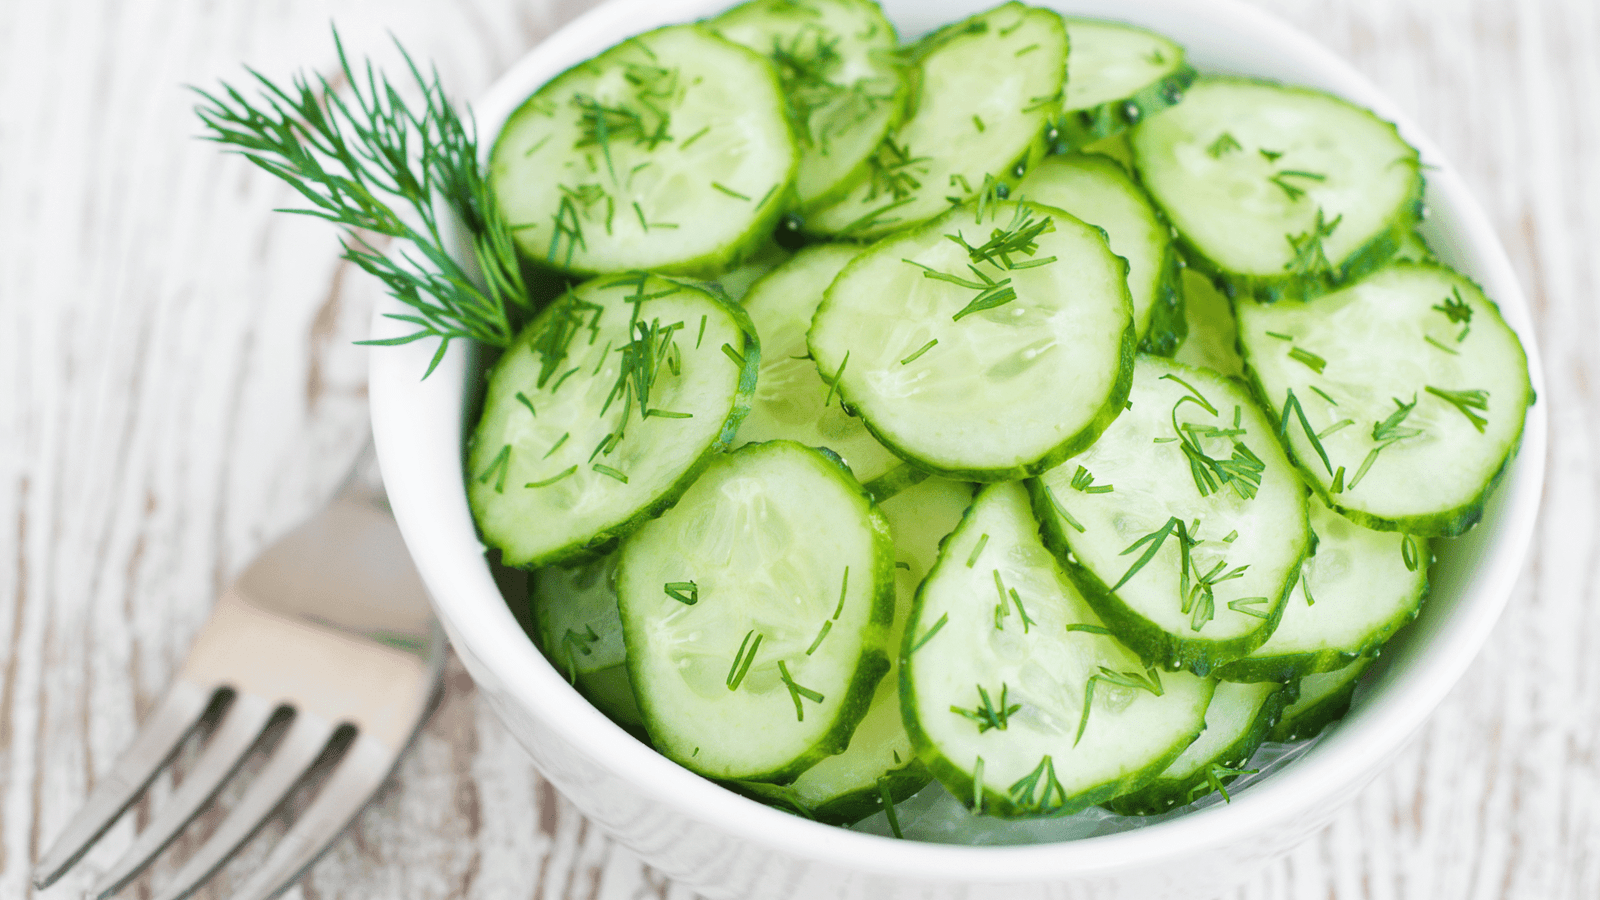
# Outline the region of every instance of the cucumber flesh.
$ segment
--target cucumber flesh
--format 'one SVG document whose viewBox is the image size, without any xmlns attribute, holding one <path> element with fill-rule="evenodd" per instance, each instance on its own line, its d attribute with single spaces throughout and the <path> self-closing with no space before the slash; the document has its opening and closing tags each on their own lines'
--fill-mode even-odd
<svg viewBox="0 0 1600 900">
<path fill-rule="evenodd" d="M 880 477 L 900 464 L 900 460 L 876 441 L 859 418 L 847 414 L 838 402 L 828 402 L 830 392 L 810 357 L 806 334 L 826 289 L 848 262 L 860 254 L 860 246 L 845 244 L 825 244 L 808 247 L 755 283 L 743 303 L 763 341 L 763 355 L 755 399 L 737 437 L 741 441 L 757 442 L 775 439 L 790 439 L 809 446 L 826 447 L 840 455 L 863 484 Z"/>
<path fill-rule="evenodd" d="M 865 175 L 867 161 L 900 116 L 904 103 L 905 81 L 891 57 L 898 41 L 893 27 L 875 2 L 868 0 L 809 0 L 804 5 L 787 0 L 749 0 L 705 23 L 720 36 L 767 56 L 775 66 L 800 153 L 796 185 L 797 201 L 802 209 L 823 205 L 838 198 Z"/>
<path fill-rule="evenodd" d="M 1298 681 L 1298 698 L 1285 708 L 1279 722 L 1270 729 L 1266 740 L 1285 743 L 1309 739 L 1318 735 L 1330 724 L 1342 718 L 1348 710 L 1360 677 L 1374 660 L 1368 657 L 1359 659 L 1340 669 L 1306 676 Z"/>
<path fill-rule="evenodd" d="M 1270 636 L 1309 543 L 1304 488 L 1272 436 L 1271 424 L 1242 385 L 1217 375 L 1148 356 L 1138 358 L 1129 406 L 1093 447 L 1030 483 L 1046 538 L 1112 631 L 1148 661 L 1201 674 L 1250 652 Z M 1219 471 L 1224 464 L 1241 473 L 1224 482 Z"/>
<path fill-rule="evenodd" d="M 1470 280 L 1440 265 L 1397 263 L 1357 283 L 1310 303 L 1238 304 L 1240 344 L 1261 398 L 1280 417 L 1292 393 L 1300 412 L 1290 405 L 1285 441 L 1304 478 L 1331 507 L 1368 527 L 1430 537 L 1460 534 L 1480 519 L 1485 500 L 1516 450 L 1533 396 L 1524 349 L 1497 309 Z"/>
<path fill-rule="evenodd" d="M 1244 658 L 1217 669 L 1218 677 L 1238 681 L 1288 681 L 1306 675 L 1340 669 L 1358 657 L 1374 655 L 1395 631 L 1416 617 L 1428 585 L 1427 572 L 1431 555 L 1427 539 L 1368 529 L 1335 513 L 1314 497 L 1308 512 L 1317 551 L 1305 560 L 1279 625 L 1267 641 Z"/>
<path fill-rule="evenodd" d="M 622 546 L 618 587 L 630 677 L 652 742 L 667 756 L 701 775 L 728 780 L 787 782 L 825 758 L 845 750 L 889 664 L 885 648 L 894 613 L 894 548 L 884 519 L 844 467 L 818 451 L 790 442 L 773 440 L 719 456 L 672 509 L 637 532 Z"/>
<path fill-rule="evenodd" d="M 1046 158 L 1024 178 L 1013 193 L 1017 198 L 1062 209 L 1085 222 L 1103 229 L 1110 249 L 1128 262 L 1127 276 L 1136 331 L 1142 350 L 1160 349 L 1168 356 L 1182 338 L 1170 327 L 1175 318 L 1182 325 L 1181 295 L 1175 283 L 1179 275 L 1178 261 L 1170 239 L 1170 232 L 1149 198 L 1116 161 L 1100 155 L 1079 154 Z M 1151 333 L 1157 307 L 1164 307 L 1161 333 Z"/>
<path fill-rule="evenodd" d="M 1004 481 L 1038 472 L 1091 443 L 1121 409 L 1131 374 L 1134 338 L 1124 263 L 1107 248 L 1102 231 L 1048 206 L 1002 202 L 982 211 L 962 206 L 927 224 L 878 243 L 846 267 L 830 287 L 812 325 L 809 344 L 818 369 L 886 447 L 926 471 L 963 481 Z M 1040 228 L 1031 248 L 983 262 L 956 239 L 977 247 L 987 235 L 1028 233 Z"/>
<path fill-rule="evenodd" d="M 641 270 L 708 276 L 731 267 L 767 240 L 779 215 L 789 206 L 798 157 L 775 72 L 764 57 L 691 24 L 661 28 L 629 39 L 554 78 L 514 111 L 495 142 L 489 161 L 489 180 L 525 256 L 549 266 L 579 274 Z"/>
<path fill-rule="evenodd" d="M 625 649 L 614 584 L 617 556 L 611 553 L 571 567 L 546 567 L 535 572 L 529 581 L 529 598 L 542 649 L 558 671 L 570 679 L 579 675 L 619 666 L 625 664 Z"/>
<path fill-rule="evenodd" d="M 1141 180 L 1179 233 L 1189 262 L 1225 279 L 1231 296 L 1251 296 L 1264 301 L 1309 298 L 1377 268 L 1389 259 L 1419 219 L 1422 183 L 1418 153 L 1400 138 L 1394 127 L 1366 110 L 1318 91 L 1238 78 L 1207 76 L 1196 80 L 1179 106 L 1145 121 L 1132 132 L 1131 143 Z"/>
<path fill-rule="evenodd" d="M 1209 277 L 1192 268 L 1185 268 L 1182 273 L 1181 286 L 1186 324 L 1186 338 L 1173 356 L 1175 360 L 1184 364 L 1211 370 L 1230 377 L 1244 377 L 1244 363 L 1237 346 L 1237 329 L 1231 305 L 1226 296 L 1217 289 Z"/>
<path fill-rule="evenodd" d="M 1066 31 L 1058 13 L 1010 2 L 930 34 L 908 50 L 919 63 L 913 89 L 914 112 L 885 141 L 870 160 L 867 176 L 842 199 L 806 217 L 805 230 L 819 235 L 866 240 L 925 221 L 990 189 L 989 182 L 1009 189 L 1044 154 L 1046 124 L 1059 107 L 1067 52 Z"/>
<path fill-rule="evenodd" d="M 1063 149 L 1078 148 L 1121 133 L 1143 119 L 1179 102 L 1197 73 L 1186 61 L 1183 48 L 1166 37 L 1125 24 L 1088 19 L 1068 18 L 1066 23 L 1069 39 L 1068 75 L 1056 146 Z"/>
<path fill-rule="evenodd" d="M 469 444 L 467 493 L 485 542 L 499 549 L 506 566 L 533 567 L 573 561 L 607 551 L 618 539 L 672 503 L 714 454 L 727 446 L 749 406 L 761 357 L 753 328 L 742 309 L 708 292 L 686 284 L 643 274 L 600 277 L 578 286 L 548 307 L 501 357 L 491 373 L 482 416 Z M 648 398 L 636 388 L 648 382 Z"/>
<path fill-rule="evenodd" d="M 1294 690 L 1278 683 L 1237 684 L 1223 681 L 1218 683 L 1205 717 L 1205 731 L 1156 779 L 1141 789 L 1116 797 L 1106 805 L 1110 809 L 1123 815 L 1156 815 L 1190 803 L 1218 789 L 1227 797 L 1225 785 L 1238 777 L 1294 695 Z"/>
<path fill-rule="evenodd" d="M 927 784 L 930 776 L 915 754 L 903 722 L 899 700 L 898 651 L 919 583 L 936 561 L 940 541 L 955 528 L 971 501 L 971 485 L 942 479 L 929 479 L 884 502 L 881 507 L 893 534 L 896 550 L 896 615 L 888 643 L 893 667 L 877 686 L 869 710 L 856 729 L 846 752 L 820 760 L 774 798 L 799 808 L 819 821 L 848 824 L 883 809 L 885 792 L 892 803 L 902 801 Z"/>
<path fill-rule="evenodd" d="M 1215 682 L 1184 673 L 1158 673 L 1110 635 L 1040 541 L 1026 493 L 1018 483 L 986 486 L 941 550 L 937 564 L 920 589 L 902 649 L 902 702 L 908 729 L 921 757 L 944 786 L 969 806 L 1004 817 L 1065 815 L 1139 786 L 1164 770 L 1201 731 Z"/>
</svg>

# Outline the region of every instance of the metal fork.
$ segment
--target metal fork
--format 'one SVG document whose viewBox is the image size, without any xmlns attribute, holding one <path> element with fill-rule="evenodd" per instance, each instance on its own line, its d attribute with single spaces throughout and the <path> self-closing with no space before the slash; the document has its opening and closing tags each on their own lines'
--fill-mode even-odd
<svg viewBox="0 0 1600 900">
<path fill-rule="evenodd" d="M 331 505 L 263 551 L 222 595 L 171 686 L 110 772 L 96 783 L 86 802 L 34 869 L 34 884 L 41 889 L 56 881 L 132 804 L 208 712 L 226 704 L 192 768 L 157 815 L 90 890 L 104 898 L 130 882 L 219 791 L 270 728 L 292 715 L 265 764 L 218 828 L 153 900 L 175 900 L 192 892 L 251 837 L 337 737 L 355 734 L 317 792 L 262 865 L 235 889 L 232 900 L 262 900 L 283 891 L 316 859 L 384 781 L 425 715 L 440 682 L 445 643 L 387 504 L 370 441 Z"/>
</svg>

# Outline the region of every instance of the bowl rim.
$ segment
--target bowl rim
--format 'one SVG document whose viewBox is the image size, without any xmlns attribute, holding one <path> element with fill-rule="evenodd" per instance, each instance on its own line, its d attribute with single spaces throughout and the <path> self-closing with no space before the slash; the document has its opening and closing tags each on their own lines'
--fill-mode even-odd
<svg viewBox="0 0 1600 900">
<path fill-rule="evenodd" d="M 1011 883 L 1107 872 L 1210 852 L 1270 827 L 1291 828 L 1314 806 L 1338 807 L 1402 748 L 1460 678 L 1487 638 L 1516 583 L 1533 531 L 1543 487 L 1548 425 L 1547 402 L 1529 409 L 1519 450 L 1476 533 L 1489 544 L 1451 614 L 1404 678 L 1384 681 L 1382 703 L 1364 704 L 1294 764 L 1222 804 L 1132 831 L 1065 842 L 1006 846 L 974 846 L 904 841 L 814 823 L 727 791 L 673 763 L 614 724 L 581 698 L 525 637 L 489 572 L 466 505 L 460 446 L 467 427 L 463 390 L 471 359 L 456 348 L 426 381 L 419 381 L 435 345 L 419 343 L 372 352 L 368 365 L 371 412 L 380 461 L 398 522 L 451 637 L 494 670 L 513 703 L 528 711 L 598 766 L 627 781 L 633 790 L 689 818 L 782 854 L 878 874 Z M 1202 71 L 1302 73 L 1293 80 L 1342 95 L 1393 122 L 1429 165 L 1426 201 L 1433 215 L 1425 227 L 1452 238 L 1439 255 L 1483 285 L 1523 343 L 1536 396 L 1547 396 L 1530 309 L 1493 227 L 1449 161 L 1408 116 L 1349 64 L 1276 16 L 1237 0 L 1193 4 L 1184 0 L 1044 0 L 1040 3 L 1069 13 L 1094 14 L 1180 33 L 1202 22 L 1229 29 L 1230 37 L 1255 49 L 1250 65 L 1193 51 L 1190 57 Z M 690 21 L 730 5 L 728 0 L 609 0 L 572 21 L 519 59 L 473 106 L 481 135 L 495 135 L 508 115 L 535 86 L 625 36 L 665 22 Z M 373 337 L 404 333 L 386 314 L 401 311 L 398 302 L 384 297 L 374 314 Z M 966 5 L 954 0 L 925 8 Z"/>
</svg>

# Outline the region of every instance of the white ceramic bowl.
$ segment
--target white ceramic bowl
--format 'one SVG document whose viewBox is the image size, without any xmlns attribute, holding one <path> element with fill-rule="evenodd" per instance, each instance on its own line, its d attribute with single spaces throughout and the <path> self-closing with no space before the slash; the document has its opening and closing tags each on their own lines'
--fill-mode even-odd
<svg viewBox="0 0 1600 900">
<path fill-rule="evenodd" d="M 891 840 L 816 824 L 732 794 L 666 760 L 624 732 L 582 700 L 528 641 L 498 590 L 473 527 L 463 487 L 464 400 L 477 368 L 465 345 L 453 349 L 433 376 L 420 380 L 434 346 L 418 344 L 371 353 L 371 407 L 380 460 L 396 515 L 452 643 L 482 691 L 543 773 L 586 814 L 655 867 L 710 897 L 881 898 L 1124 898 L 1207 897 L 1239 881 L 1318 830 L 1392 758 L 1463 674 L 1499 615 L 1521 567 L 1542 489 L 1547 429 L 1545 403 L 1530 412 L 1519 454 L 1476 530 L 1443 546 L 1433 589 L 1420 618 L 1402 633 L 1368 675 L 1351 714 L 1302 759 L 1218 806 L 1135 831 L 1065 843 L 1017 847 L 966 847 Z M 1528 309 L 1498 238 L 1450 165 L 1427 138 L 1361 75 L 1306 36 L 1236 0 L 1045 0 L 1065 12 L 1121 19 L 1158 30 L 1185 44 L 1197 68 L 1264 76 L 1332 91 L 1393 120 L 1429 163 L 1425 235 L 1441 258 L 1481 283 L 1525 344 L 1536 390 L 1545 391 Z M 715 13 L 731 0 L 614 0 L 582 16 L 524 57 L 473 108 L 486 146 L 515 106 L 548 78 L 630 34 Z M 884 0 L 885 8 L 906 39 L 985 7 L 984 0 Z M 377 319 L 378 335 L 399 333 L 395 323 Z"/>
</svg>

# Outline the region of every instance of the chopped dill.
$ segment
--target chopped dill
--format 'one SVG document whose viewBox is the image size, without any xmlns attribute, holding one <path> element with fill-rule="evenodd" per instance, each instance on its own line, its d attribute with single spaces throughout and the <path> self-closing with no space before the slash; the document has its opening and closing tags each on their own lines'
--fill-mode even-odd
<svg viewBox="0 0 1600 900">
<path fill-rule="evenodd" d="M 940 617 L 910 648 L 909 653 L 913 654 L 925 644 L 944 627 L 948 620 L 948 613 L 943 613 Z"/>
<path fill-rule="evenodd" d="M 496 493 L 503 493 L 504 485 L 509 467 L 509 461 L 511 450 L 511 445 L 507 444 L 502 446 L 487 468 L 478 476 L 477 481 L 485 484 L 490 476 L 498 471 L 498 475 L 496 479 L 494 489 Z"/>
<path fill-rule="evenodd" d="M 950 712 L 966 717 L 976 723 L 980 734 L 990 730 L 1007 730 L 1009 716 L 1022 708 L 1020 704 L 1007 704 L 1008 686 L 1002 681 L 999 697 L 999 706 L 994 704 L 989 693 L 981 684 L 976 686 L 981 703 L 970 710 L 954 705 L 950 705 Z"/>
<path fill-rule="evenodd" d="M 542 488 L 559 482 L 577 472 L 578 466 L 574 464 L 556 475 L 550 478 L 535 482 L 529 482 L 524 485 L 524 488 Z"/>
<path fill-rule="evenodd" d="M 1241 149 L 1240 145 L 1230 132 L 1224 131 L 1206 148 L 1207 154 L 1214 159 L 1220 159 L 1224 154 Z"/>
<path fill-rule="evenodd" d="M 763 636 L 752 629 L 745 636 L 734 659 L 724 683 L 730 691 L 738 689 L 754 660 Z"/>
<path fill-rule="evenodd" d="M 780 660 L 777 664 L 781 680 L 788 690 L 795 705 L 797 716 L 797 721 L 803 721 L 804 713 L 802 698 L 821 704 L 825 698 L 823 694 L 799 684 L 791 676 L 784 661 Z"/>
<path fill-rule="evenodd" d="M 686 605 L 695 605 L 698 601 L 698 588 L 696 583 L 692 580 L 679 582 L 668 582 L 663 585 L 665 594 L 675 600 Z"/>
<path fill-rule="evenodd" d="M 932 339 L 910 355 L 900 360 L 900 365 L 906 365 L 914 361 L 938 344 L 938 339 Z"/>
<path fill-rule="evenodd" d="M 1486 418 L 1477 414 L 1474 410 L 1488 412 L 1489 392 L 1481 389 L 1462 390 L 1456 391 L 1440 389 L 1432 386 L 1425 386 L 1425 391 L 1444 400 L 1452 405 L 1467 418 L 1479 433 L 1484 433 L 1487 422 Z"/>
</svg>

